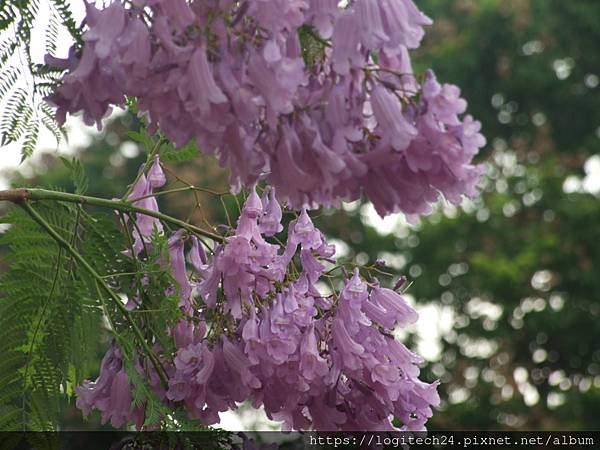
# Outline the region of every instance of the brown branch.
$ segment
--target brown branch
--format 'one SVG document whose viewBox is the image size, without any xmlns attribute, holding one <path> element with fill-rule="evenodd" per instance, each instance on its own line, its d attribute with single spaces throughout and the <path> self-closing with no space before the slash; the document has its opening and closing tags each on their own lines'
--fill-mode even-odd
<svg viewBox="0 0 600 450">
<path fill-rule="evenodd" d="M 30 199 L 31 197 L 29 190 L 25 189 L 12 189 L 8 190 L 0 191 L 0 201 L 8 201 L 16 204 L 20 204 Z"/>
</svg>

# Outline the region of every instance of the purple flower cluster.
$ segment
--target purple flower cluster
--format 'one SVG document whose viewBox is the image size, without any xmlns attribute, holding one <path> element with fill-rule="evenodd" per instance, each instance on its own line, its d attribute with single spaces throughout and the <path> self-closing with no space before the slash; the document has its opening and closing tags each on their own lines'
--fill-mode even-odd
<svg viewBox="0 0 600 450">
<path fill-rule="evenodd" d="M 103 424 L 110 422 L 113 427 L 118 428 L 129 422 L 134 422 L 139 429 L 144 424 L 144 410 L 132 404 L 132 388 L 123 366 L 123 360 L 121 352 L 116 346 L 112 346 L 102 359 L 100 374 L 96 381 L 84 381 L 83 385 L 75 388 L 78 397 L 76 405 L 82 411 L 85 416 L 89 415 L 92 409 L 98 409 L 101 413 L 101 419 Z"/>
<path fill-rule="evenodd" d="M 124 105 L 125 96 L 138 98 L 138 111 L 147 121 L 152 132 L 159 129 L 179 147 L 194 139 L 203 151 L 217 156 L 222 165 L 230 167 L 232 188 L 249 187 L 262 178 L 275 187 L 280 198 L 295 208 L 340 204 L 341 200 L 352 201 L 365 192 L 381 215 L 401 211 L 411 216 L 427 213 L 440 194 L 455 204 L 463 194 L 473 195 L 481 169 L 470 162 L 485 142 L 479 131 L 480 125 L 469 116 L 459 118 L 467 106 L 456 86 L 438 84 L 430 71 L 422 83 L 413 73 L 408 50 L 418 47 L 430 20 L 409 0 L 355 0 L 342 9 L 336 0 L 134 0 L 130 2 L 115 0 L 101 11 L 88 3 L 83 51 L 73 50 L 67 60 L 47 57 L 48 64 L 67 70 L 61 86 L 47 99 L 57 107 L 57 119 L 63 123 L 68 113 L 83 112 L 85 123 L 100 125 L 112 105 Z"/>
<path fill-rule="evenodd" d="M 419 364 L 423 361 L 393 337 L 392 330 L 417 321 L 417 314 L 398 293 L 362 279 L 358 269 L 346 280 L 340 293 L 325 291 L 322 286 L 336 250 L 315 227 L 305 209 L 289 224 L 286 244 L 270 238 L 282 230 L 282 213 L 273 188 L 268 188 L 261 199 L 253 188 L 247 199 L 235 229 L 206 256 L 197 239 L 176 231 L 169 240 L 170 267 L 181 299 L 180 305 L 185 317 L 171 331 L 175 344 L 175 355 L 160 355 L 168 377 L 168 387 L 162 388 L 155 374 L 150 377 L 150 385 L 164 401 L 182 405 L 190 417 L 206 425 L 218 424 L 220 412 L 235 409 L 240 402 L 248 401 L 255 407 L 263 406 L 269 418 L 283 422 L 283 429 L 350 430 L 422 430 L 438 401 L 437 383 L 427 384 L 419 380 Z M 116 426 L 137 418 L 141 412 L 124 404 L 132 398 L 118 352 L 113 347 L 105 357 L 100 378 L 80 388 L 78 406 L 86 412 L 96 408 Z M 158 228 L 151 217 L 138 216 L 138 229 Z M 133 191 L 152 182 L 153 177 L 140 178 Z M 152 245 L 148 235 L 141 235 L 142 245 Z M 147 202 L 150 209 L 155 209 L 155 203 Z M 400 426 L 393 423 L 394 417 L 400 421 Z"/>
</svg>

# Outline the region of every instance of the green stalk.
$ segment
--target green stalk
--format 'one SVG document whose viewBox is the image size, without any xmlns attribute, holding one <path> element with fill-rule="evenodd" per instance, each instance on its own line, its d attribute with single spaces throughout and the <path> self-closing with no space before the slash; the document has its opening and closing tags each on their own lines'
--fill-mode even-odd
<svg viewBox="0 0 600 450">
<path fill-rule="evenodd" d="M 224 238 L 221 236 L 162 213 L 150 210 L 136 206 L 127 201 L 119 200 L 113 200 L 70 193 L 34 188 L 29 189 L 23 188 L 4 191 L 0 191 L 0 200 L 10 201 L 17 204 L 23 204 L 31 200 L 48 200 L 61 201 L 85 205 L 90 205 L 108 208 L 118 211 L 127 212 L 133 212 L 156 218 L 163 221 L 187 230 L 198 235 L 203 236 L 218 242 L 223 242 Z"/>
</svg>

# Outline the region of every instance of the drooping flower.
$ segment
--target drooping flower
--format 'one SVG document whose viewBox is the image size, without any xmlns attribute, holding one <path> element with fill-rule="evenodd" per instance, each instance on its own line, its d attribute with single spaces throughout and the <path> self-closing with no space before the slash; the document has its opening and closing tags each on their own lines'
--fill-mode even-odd
<svg viewBox="0 0 600 450">
<path fill-rule="evenodd" d="M 191 299 L 192 287 L 188 277 L 185 256 L 185 249 L 183 237 L 184 235 L 184 230 L 180 230 L 169 238 L 168 244 L 170 260 L 173 275 L 178 284 L 180 291 L 180 305 L 186 310 L 192 309 L 192 303 Z"/>
<path fill-rule="evenodd" d="M 394 150 L 405 150 L 410 144 L 418 132 L 404 117 L 400 100 L 387 90 L 385 87 L 377 86 L 373 91 L 371 95 L 371 103 L 381 134 L 389 143 Z"/>
<path fill-rule="evenodd" d="M 181 230 L 173 232 L 162 228 L 160 232 L 167 235 L 167 255 L 156 256 L 156 263 L 172 275 L 164 296 L 179 296 L 179 317 L 165 329 L 175 347 L 169 353 L 162 345 L 164 341 L 151 336 L 152 348 L 167 379 L 163 384 L 154 360 L 139 352 L 132 365 L 158 398 L 172 406 L 182 406 L 190 418 L 208 426 L 219 422 L 219 413 L 237 408 L 244 401 L 263 408 L 268 417 L 281 422 L 283 430 L 310 429 L 334 431 L 367 430 L 377 431 L 422 430 L 438 402 L 437 383 L 426 384 L 419 379 L 421 359 L 393 337 L 391 330 L 417 321 L 417 314 L 396 291 L 364 280 L 358 267 L 346 280 L 339 293 L 323 293 L 321 287 L 328 265 L 334 262 L 335 248 L 315 225 L 305 208 L 289 225 L 285 244 L 273 236 L 280 232 L 282 211 L 274 192 L 268 188 L 261 200 L 253 187 L 248 195 L 235 228 L 228 227 L 226 236 L 206 254 L 198 237 Z M 95 409 L 100 411 L 103 422 L 118 427 L 134 421 L 138 428 L 152 426 L 144 423 L 144 405 L 133 405 L 133 386 L 120 350 L 113 345 L 104 357 L 100 374 L 95 382 L 86 381 L 77 389 L 77 405 L 86 415 Z M 128 199 L 158 212 L 154 188 L 162 183 L 157 159 L 147 174 L 141 174 Z M 130 226 L 141 230 L 136 237 L 142 246 L 154 245 L 150 234 L 160 228 L 145 215 L 138 214 Z M 449 132 L 440 119 L 431 111 L 426 123 L 438 122 L 436 133 Z M 151 281 L 146 277 L 138 287 L 140 291 Z M 402 424 L 398 429 L 392 421 L 396 417 Z"/>
<path fill-rule="evenodd" d="M 122 0 L 112 0 L 103 10 L 87 4 L 83 50 L 72 49 L 67 61 L 48 56 L 47 63 L 66 71 L 61 84 L 47 100 L 57 108 L 57 119 L 63 123 L 67 114 L 83 113 L 85 123 L 100 125 L 113 106 L 124 106 L 126 96 L 137 98 L 138 113 L 146 119 L 150 133 L 159 130 L 179 148 L 194 140 L 203 151 L 214 155 L 231 170 L 230 185 L 234 192 L 264 179 L 277 189 L 278 198 L 294 208 L 340 205 L 366 194 L 381 215 L 401 211 L 411 218 L 428 213 L 441 195 L 455 204 L 465 195 L 476 195 L 476 184 L 482 170 L 471 162 L 485 142 L 479 131 L 479 123 L 469 117 L 459 118 L 466 106 L 457 87 L 439 84 L 430 72 L 420 84 L 412 72 L 409 51 L 419 46 L 430 20 L 409 0 L 357 0 L 342 8 L 333 0 L 296 0 L 201 2 L 197 0 L 156 0 L 130 5 Z M 148 174 L 153 189 L 164 183 L 157 166 L 157 173 Z"/>
<path fill-rule="evenodd" d="M 275 197 L 275 188 L 268 187 L 264 192 L 262 200 L 263 208 L 264 212 L 259 221 L 260 229 L 261 233 L 267 236 L 272 236 L 282 231 L 283 227 L 281 223 L 282 217 L 282 211 L 280 206 Z"/>
<path fill-rule="evenodd" d="M 371 292 L 370 302 L 365 303 L 376 305 L 375 306 L 385 311 L 385 316 L 391 320 L 393 325 L 398 325 L 402 327 L 408 324 L 416 322 L 418 318 L 416 311 L 408 305 L 402 297 L 391 289 L 376 287 Z"/>
<path fill-rule="evenodd" d="M 135 226 L 132 232 L 134 239 L 134 249 L 137 254 L 144 248 L 144 242 L 148 242 L 151 235 L 155 232 L 162 233 L 164 230 L 160 220 L 151 216 L 141 213 L 136 213 L 136 217 Z M 131 193 L 127 198 L 136 206 L 154 212 L 158 212 L 158 203 L 153 195 L 153 189 L 152 185 L 148 180 L 145 174 L 141 174 L 138 180 L 134 186 Z"/>
<path fill-rule="evenodd" d="M 85 416 L 89 415 L 92 409 L 98 409 L 101 413 L 102 425 L 110 421 L 113 427 L 118 428 L 131 421 L 136 423 L 137 428 L 140 429 L 143 423 L 143 409 L 132 404 L 132 388 L 123 367 L 122 353 L 116 346 L 112 346 L 102 359 L 99 378 L 95 382 L 86 381 L 80 386 L 75 388 L 78 398 L 76 404 L 78 408 L 82 410 Z"/>
<path fill-rule="evenodd" d="M 148 173 L 147 179 L 152 189 L 156 189 L 160 188 L 164 186 L 166 182 L 166 177 L 164 173 L 160 164 L 159 156 L 156 156 L 154 161 Z"/>
</svg>

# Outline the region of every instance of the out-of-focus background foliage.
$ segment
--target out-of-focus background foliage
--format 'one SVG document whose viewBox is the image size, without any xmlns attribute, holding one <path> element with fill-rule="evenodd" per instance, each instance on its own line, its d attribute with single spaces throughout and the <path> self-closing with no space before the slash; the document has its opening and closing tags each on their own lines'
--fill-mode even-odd
<svg viewBox="0 0 600 450">
<path fill-rule="evenodd" d="M 351 203 L 338 212 L 322 211 L 317 220 L 347 259 L 366 264 L 383 257 L 392 271 L 405 274 L 412 283 L 407 293 L 423 317 L 418 327 L 402 337 L 428 359 L 423 369 L 426 380 L 440 379 L 443 402 L 430 423 L 431 430 L 488 429 L 597 429 L 600 424 L 600 57 L 600 1 L 587 0 L 419 0 L 418 4 L 435 22 L 414 60 L 417 70 L 432 66 L 440 79 L 460 85 L 469 103 L 469 112 L 482 121 L 488 145 L 478 159 L 487 166 L 482 197 L 459 208 L 444 205 L 414 228 L 406 226 L 401 217 L 378 219 L 369 204 Z M 125 133 L 138 125 L 134 117 L 122 116 L 113 119 L 102 135 L 90 135 L 90 145 L 76 150 L 90 177 L 89 195 L 118 197 L 135 174 L 144 156 Z M 196 221 L 226 222 L 221 203 L 209 195 L 186 195 L 161 198 L 161 207 L 169 213 Z M 18 173 L 4 174 L 17 186 L 43 185 L 71 189 L 66 170 L 56 155 L 51 152 Z M 168 163 L 179 176 L 194 185 L 226 190 L 227 174 L 210 158 L 200 156 L 190 163 Z M 71 408 L 65 425 L 80 426 L 79 413 Z M 258 423 L 251 412 L 245 411 L 243 423 L 252 427 Z M 226 201 L 230 214 L 235 215 L 235 202 Z"/>
</svg>

